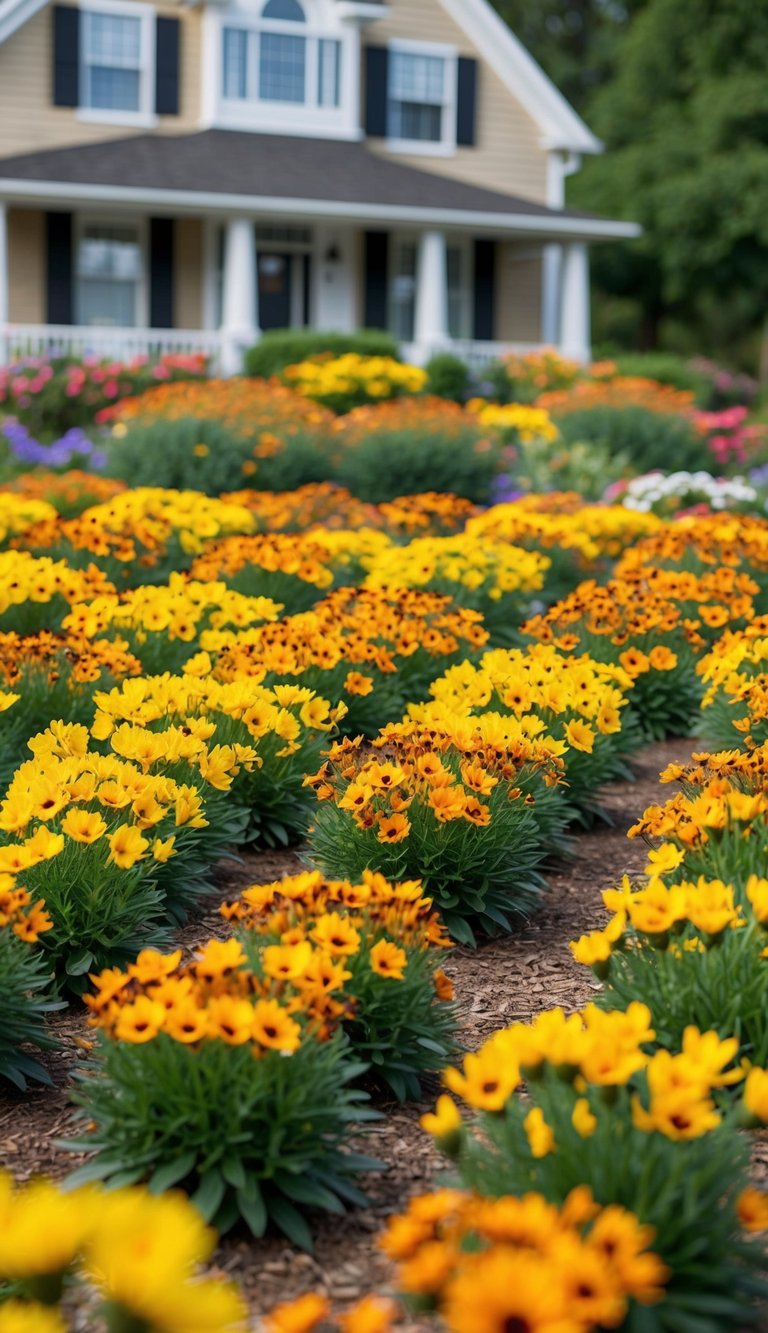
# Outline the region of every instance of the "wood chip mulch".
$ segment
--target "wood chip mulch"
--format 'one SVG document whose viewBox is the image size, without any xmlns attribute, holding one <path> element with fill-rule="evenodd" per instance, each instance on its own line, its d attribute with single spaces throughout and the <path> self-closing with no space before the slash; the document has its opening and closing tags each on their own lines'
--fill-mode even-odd
<svg viewBox="0 0 768 1333">
<path fill-rule="evenodd" d="M 633 761 L 634 783 L 622 782 L 603 793 L 601 803 L 614 822 L 574 835 L 572 852 L 548 874 L 549 889 L 542 910 L 518 933 L 485 943 L 476 950 L 455 949 L 446 968 L 453 980 L 461 1016 L 461 1040 L 472 1050 L 497 1028 L 557 1005 L 572 1010 L 589 1001 L 597 985 L 589 970 L 573 963 L 567 943 L 605 919 L 599 890 L 615 885 L 624 873 L 640 874 L 647 856 L 644 843 L 626 838 L 626 831 L 648 805 L 659 800 L 658 774 L 667 763 L 689 759 L 693 743 L 679 739 L 648 745 Z M 314 1289 L 326 1293 L 340 1309 L 372 1290 L 387 1289 L 392 1268 L 376 1248 L 376 1236 L 391 1213 L 400 1210 L 410 1195 L 428 1190 L 439 1180 L 445 1164 L 417 1123 L 421 1114 L 432 1107 L 439 1087 L 436 1079 L 423 1104 L 381 1103 L 386 1118 L 368 1129 L 357 1147 L 388 1164 L 388 1170 L 366 1181 L 370 1206 L 339 1217 L 317 1219 L 315 1254 L 305 1255 L 277 1236 L 258 1242 L 235 1235 L 224 1240 L 217 1255 L 219 1268 L 237 1279 L 245 1291 L 255 1319 L 277 1303 Z M 61 1047 L 46 1059 L 54 1087 L 28 1090 L 25 1094 L 0 1093 L 0 1162 L 22 1180 L 41 1172 L 61 1179 L 77 1162 L 54 1144 L 70 1132 L 67 1090 L 84 1052 L 79 1043 L 88 1035 L 83 1018 L 73 1011 L 51 1023 Z M 217 878 L 220 896 L 206 904 L 204 914 L 179 933 L 179 943 L 189 950 L 214 933 L 225 937 L 229 929 L 216 910 L 220 901 L 234 897 L 244 886 L 297 872 L 302 863 L 294 852 L 254 854 L 222 863 Z M 413 1321 L 407 1328 L 414 1331 L 427 1326 Z"/>
</svg>

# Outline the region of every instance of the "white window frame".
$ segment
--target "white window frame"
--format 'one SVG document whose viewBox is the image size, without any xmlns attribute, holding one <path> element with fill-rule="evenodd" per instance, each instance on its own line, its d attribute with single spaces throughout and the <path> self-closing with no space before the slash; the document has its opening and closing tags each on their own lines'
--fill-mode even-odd
<svg viewBox="0 0 768 1333">
<path fill-rule="evenodd" d="M 460 304 L 458 330 L 450 333 L 453 339 L 463 341 L 472 339 L 474 274 L 473 238 L 457 232 L 450 232 L 446 238 L 446 251 L 457 249 L 461 252 L 462 283 L 459 294 Z M 418 297 L 420 232 L 394 231 L 390 234 L 388 257 L 387 325 L 390 332 L 400 337 L 400 332 L 396 330 L 394 317 L 395 305 L 393 287 L 399 262 L 400 249 L 405 245 L 414 246 L 416 254 L 414 285 L 414 323 L 416 315 L 416 304 Z M 447 253 L 446 255 L 446 301 L 448 297 Z M 413 342 L 413 331 L 410 337 L 403 337 L 401 341 Z"/>
<path fill-rule="evenodd" d="M 305 12 L 305 22 L 261 18 L 264 0 L 258 0 L 255 14 L 253 0 L 230 0 L 226 6 L 207 5 L 203 16 L 202 51 L 202 104 L 201 126 L 324 138 L 360 139 L 364 136 L 359 121 L 360 57 L 360 35 L 356 28 L 339 20 L 335 0 L 300 0 Z M 224 96 L 223 35 L 226 27 L 248 32 L 249 56 L 249 81 L 252 93 L 257 90 L 253 83 L 258 77 L 258 37 L 262 32 L 303 37 L 306 41 L 306 89 L 316 99 L 319 91 L 319 42 L 323 39 L 337 41 L 340 45 L 339 106 L 322 105 L 315 99 L 299 103 L 262 100 L 255 95 L 244 99 Z"/>
<path fill-rule="evenodd" d="M 390 54 L 397 53 L 437 57 L 443 59 L 445 76 L 443 99 L 442 137 L 440 141 L 413 140 L 395 137 L 388 133 L 385 143 L 389 152 L 413 155 L 436 156 L 454 156 L 457 150 L 458 68 L 459 51 L 457 47 L 440 43 L 430 43 L 398 38 L 389 40 L 388 47 Z M 387 121 L 389 121 L 390 94 L 388 85 L 387 92 Z"/>
<path fill-rule="evenodd" d="M 136 310 L 136 324 L 128 327 L 149 328 L 148 220 L 141 216 L 121 215 L 109 213 L 90 213 L 84 214 L 76 214 L 74 223 L 73 283 L 74 287 L 76 323 L 80 323 L 79 268 L 80 245 L 87 227 L 131 227 L 137 231 L 140 257 L 140 271 L 137 287 Z M 125 326 L 94 325 L 88 327 L 111 329 Z"/>
<path fill-rule="evenodd" d="M 134 0 L 95 0 L 81 6 L 81 16 L 88 14 L 135 18 L 140 22 L 139 108 L 135 111 L 126 111 L 87 107 L 81 103 L 77 111 L 77 119 L 84 122 L 150 128 L 157 124 L 158 118 L 154 110 L 155 78 L 155 30 L 156 12 L 152 5 Z M 87 75 L 87 67 L 85 59 L 85 24 L 81 23 L 79 62 L 79 76 L 81 97 Z"/>
</svg>

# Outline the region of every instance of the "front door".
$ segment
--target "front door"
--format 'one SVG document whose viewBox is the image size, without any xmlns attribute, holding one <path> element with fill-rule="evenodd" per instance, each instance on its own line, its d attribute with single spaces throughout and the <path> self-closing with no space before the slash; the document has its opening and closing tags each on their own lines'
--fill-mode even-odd
<svg viewBox="0 0 768 1333">
<path fill-rule="evenodd" d="M 289 328 L 292 324 L 292 294 L 293 254 L 281 254 L 263 253 L 258 255 L 258 312 L 260 328 L 264 331 Z"/>
</svg>

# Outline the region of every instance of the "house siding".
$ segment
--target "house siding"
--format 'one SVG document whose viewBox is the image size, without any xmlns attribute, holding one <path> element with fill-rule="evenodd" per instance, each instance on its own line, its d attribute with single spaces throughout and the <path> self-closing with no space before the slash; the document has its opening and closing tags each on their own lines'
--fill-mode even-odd
<svg viewBox="0 0 768 1333">
<path fill-rule="evenodd" d="M 35 324 L 44 322 L 46 318 L 45 303 L 45 215 L 41 210 L 9 209 L 8 217 L 9 322 L 23 324 Z"/>
<path fill-rule="evenodd" d="M 204 249 L 203 224 L 199 219 L 184 218 L 176 220 L 174 244 L 174 298 L 173 302 L 174 328 L 198 330 L 203 327 L 203 273 Z"/>
<path fill-rule="evenodd" d="M 367 29 L 366 40 L 373 45 L 382 45 L 397 38 L 454 45 L 461 55 L 473 57 L 480 63 L 475 147 L 457 149 L 454 156 L 431 156 L 427 154 L 391 154 L 382 140 L 371 139 L 368 144 L 372 150 L 425 170 L 543 203 L 547 203 L 547 154 L 540 144 L 540 130 L 495 72 L 487 65 L 467 34 L 453 20 L 438 0 L 388 0 L 388 15 Z"/>
<path fill-rule="evenodd" d="M 539 342 L 541 338 L 542 275 L 543 263 L 541 253 L 532 253 L 530 245 L 503 243 L 498 248 L 496 331 L 496 337 L 502 342 Z"/>
<path fill-rule="evenodd" d="M 75 109 L 54 107 L 52 100 L 52 74 L 53 10 L 49 4 L 25 23 L 0 47 L 0 157 L 52 147 L 74 146 L 112 138 L 120 138 L 141 132 L 130 126 L 87 123 L 80 120 Z M 188 132 L 198 127 L 200 110 L 201 50 L 201 16 L 199 11 L 182 9 L 169 1 L 162 0 L 153 6 L 158 13 L 172 15 L 180 20 L 181 62 L 180 85 L 180 116 L 159 116 L 156 129 L 160 132 Z"/>
</svg>

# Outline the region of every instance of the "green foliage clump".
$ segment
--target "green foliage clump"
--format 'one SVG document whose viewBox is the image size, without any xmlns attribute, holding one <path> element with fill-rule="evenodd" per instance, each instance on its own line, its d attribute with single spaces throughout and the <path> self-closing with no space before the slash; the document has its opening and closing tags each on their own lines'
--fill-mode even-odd
<svg viewBox="0 0 768 1333">
<path fill-rule="evenodd" d="M 464 403 L 469 395 L 471 384 L 471 374 L 465 362 L 451 353 L 441 353 L 432 357 L 424 367 L 428 376 L 426 392 L 434 396 L 458 403 Z"/>
<path fill-rule="evenodd" d="M 45 1029 L 45 1018 L 48 1013 L 63 1006 L 52 996 L 50 967 L 43 952 L 32 944 L 20 939 L 9 925 L 0 929 L 0 1084 L 5 1080 L 24 1091 L 28 1080 L 50 1084 L 50 1078 L 44 1067 L 29 1049 L 45 1050 L 54 1046 L 55 1042 Z"/>
<path fill-rule="evenodd" d="M 623 407 L 600 405 L 570 412 L 554 419 L 565 444 L 588 443 L 610 451 L 611 455 L 621 454 L 628 458 L 635 473 L 643 473 L 656 469 L 698 470 L 706 469 L 711 459 L 705 440 L 697 433 L 692 423 L 682 416 L 660 413 L 635 405 Z"/>
<path fill-rule="evenodd" d="M 383 356 L 399 359 L 397 340 L 385 331 L 372 329 L 362 330 L 349 334 L 311 330 L 287 329 L 266 332 L 257 344 L 245 353 L 245 373 L 255 378 L 268 378 L 278 374 L 288 366 L 325 353 L 336 355 L 355 353 L 366 356 Z"/>
</svg>

